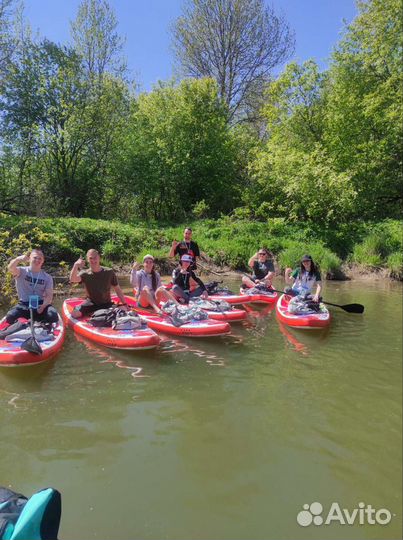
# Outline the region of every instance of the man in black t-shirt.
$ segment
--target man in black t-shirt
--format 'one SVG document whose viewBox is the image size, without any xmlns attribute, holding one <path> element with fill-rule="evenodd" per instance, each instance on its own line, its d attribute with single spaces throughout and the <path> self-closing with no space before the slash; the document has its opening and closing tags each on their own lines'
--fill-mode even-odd
<svg viewBox="0 0 403 540">
<path fill-rule="evenodd" d="M 244 275 L 242 279 L 243 287 L 246 288 L 252 288 L 259 284 L 263 284 L 269 287 L 271 287 L 272 280 L 275 275 L 275 270 L 273 262 L 273 254 L 264 248 L 261 248 L 252 256 L 248 262 L 249 267 L 253 270 L 253 276 L 248 276 Z"/>
<path fill-rule="evenodd" d="M 182 256 L 186 254 L 191 256 L 193 260 L 190 270 L 196 270 L 197 266 L 196 262 L 196 258 L 200 257 L 200 253 L 198 245 L 196 242 L 192 241 L 192 229 L 188 227 L 184 229 L 184 240 L 178 243 L 175 239 L 172 243 L 171 249 L 169 253 L 169 257 L 173 257 L 179 254 L 179 261 Z"/>
</svg>

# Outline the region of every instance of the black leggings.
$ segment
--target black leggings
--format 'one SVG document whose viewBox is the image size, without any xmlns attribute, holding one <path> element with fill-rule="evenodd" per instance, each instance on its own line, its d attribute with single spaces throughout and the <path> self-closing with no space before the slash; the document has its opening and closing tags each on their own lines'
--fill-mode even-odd
<svg viewBox="0 0 403 540">
<path fill-rule="evenodd" d="M 6 319 L 7 323 L 12 324 L 20 318 L 30 319 L 30 311 L 27 304 L 21 302 L 7 312 Z M 48 305 L 41 314 L 38 314 L 36 309 L 33 309 L 33 317 L 35 321 L 54 323 L 58 323 L 58 314 L 56 310 L 52 305 Z"/>
<path fill-rule="evenodd" d="M 102 304 L 97 304 L 93 303 L 90 299 L 87 299 L 76 309 L 81 312 L 83 316 L 89 315 L 96 311 L 100 309 L 107 309 L 113 306 L 113 303 L 111 302 L 106 303 Z"/>
</svg>

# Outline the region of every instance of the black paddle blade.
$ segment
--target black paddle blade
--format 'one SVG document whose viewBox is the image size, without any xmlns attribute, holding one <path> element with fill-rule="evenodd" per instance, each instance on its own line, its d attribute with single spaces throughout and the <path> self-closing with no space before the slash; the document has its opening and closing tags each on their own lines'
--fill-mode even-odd
<svg viewBox="0 0 403 540">
<path fill-rule="evenodd" d="M 26 351 L 36 355 L 41 355 L 43 351 L 42 350 L 39 344 L 35 338 L 31 337 L 28 337 L 21 345 L 21 349 L 27 350 Z"/>
<path fill-rule="evenodd" d="M 344 310 L 351 313 L 358 313 L 360 314 L 364 312 L 364 307 L 363 305 L 354 303 L 355 304 L 351 304 L 340 306 L 343 310 Z"/>
<path fill-rule="evenodd" d="M 364 306 L 360 304 L 352 303 L 354 304 L 341 305 L 332 303 L 325 301 L 323 301 L 323 303 L 340 308 L 347 312 L 360 314 L 364 312 Z"/>
</svg>

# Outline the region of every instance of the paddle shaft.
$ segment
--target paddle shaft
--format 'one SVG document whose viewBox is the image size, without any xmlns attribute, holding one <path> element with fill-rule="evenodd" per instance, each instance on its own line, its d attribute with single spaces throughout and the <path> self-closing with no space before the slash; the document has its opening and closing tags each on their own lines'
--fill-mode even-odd
<svg viewBox="0 0 403 540">
<path fill-rule="evenodd" d="M 360 304 L 352 303 L 354 304 L 341 305 L 333 303 L 323 300 L 321 300 L 322 303 L 343 309 L 345 311 L 351 313 L 363 313 L 364 311 L 364 306 Z M 287 294 L 287 292 L 274 289 L 271 289 L 275 292 L 282 294 Z"/>
<path fill-rule="evenodd" d="M 42 352 L 42 349 L 39 344 L 35 336 L 34 327 L 34 319 L 33 308 L 31 307 L 29 308 L 30 314 L 30 326 L 32 338 L 35 343 L 40 351 Z"/>
<path fill-rule="evenodd" d="M 329 305 L 340 308 L 347 312 L 352 313 L 359 313 L 357 314 L 363 313 L 365 308 L 362 304 L 357 304 L 357 303 L 342 305 L 337 304 L 328 302 L 323 300 L 321 300 L 323 303 Z M 277 290 L 273 288 L 272 289 L 273 291 L 278 293 L 281 294 L 287 294 L 285 291 Z M 250 275 L 249 275 L 244 272 L 242 272 L 246 277 L 250 278 Z"/>
</svg>

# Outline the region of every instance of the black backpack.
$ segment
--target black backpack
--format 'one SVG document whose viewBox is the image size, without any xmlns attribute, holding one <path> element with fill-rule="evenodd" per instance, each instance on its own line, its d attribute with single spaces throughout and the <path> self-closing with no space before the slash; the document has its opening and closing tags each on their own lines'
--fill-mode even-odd
<svg viewBox="0 0 403 540">
<path fill-rule="evenodd" d="M 126 315 L 125 311 L 118 308 L 112 308 L 114 307 L 106 309 L 101 309 L 94 312 L 88 322 L 95 327 L 112 327 L 113 323 L 122 311 Z"/>
<path fill-rule="evenodd" d="M 224 295 L 230 295 L 234 294 L 231 290 L 226 287 L 222 287 L 218 286 L 223 282 L 221 281 L 212 281 L 206 284 L 205 285 L 206 289 L 209 295 L 219 294 Z"/>
</svg>

